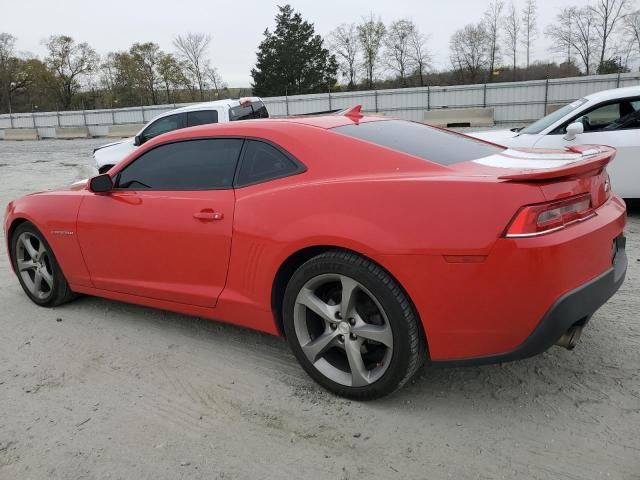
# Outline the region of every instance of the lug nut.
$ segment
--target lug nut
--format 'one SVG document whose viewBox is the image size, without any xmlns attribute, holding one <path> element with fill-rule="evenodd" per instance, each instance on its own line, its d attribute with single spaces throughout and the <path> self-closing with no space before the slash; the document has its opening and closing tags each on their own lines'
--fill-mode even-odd
<svg viewBox="0 0 640 480">
<path fill-rule="evenodd" d="M 335 314 L 335 318 L 340 320 L 341 318 L 342 320 L 342 316 L 340 312 L 338 311 L 336 311 Z"/>
<path fill-rule="evenodd" d="M 336 330 L 337 326 L 337 325 L 332 323 L 333 324 L 330 324 L 331 331 L 332 330 Z"/>
<path fill-rule="evenodd" d="M 351 326 L 354 326 L 356 322 L 354 318 L 349 318 L 348 321 Z"/>
<path fill-rule="evenodd" d="M 339 341 L 342 342 L 344 342 L 345 338 L 344 335 L 340 335 L 339 337 Z"/>
<path fill-rule="evenodd" d="M 357 338 L 357 337 L 354 333 L 350 333 L 350 339 L 352 340 L 356 340 Z"/>
</svg>

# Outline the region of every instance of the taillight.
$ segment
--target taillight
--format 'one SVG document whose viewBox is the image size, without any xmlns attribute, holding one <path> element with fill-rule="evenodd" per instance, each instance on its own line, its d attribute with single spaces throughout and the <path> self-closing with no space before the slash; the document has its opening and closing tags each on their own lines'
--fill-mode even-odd
<svg viewBox="0 0 640 480">
<path fill-rule="evenodd" d="M 510 223 L 505 233 L 505 237 L 526 237 L 542 235 L 562 229 L 573 223 L 585 220 L 595 215 L 590 194 L 584 194 L 557 201 L 526 206 L 521 208 Z"/>
</svg>

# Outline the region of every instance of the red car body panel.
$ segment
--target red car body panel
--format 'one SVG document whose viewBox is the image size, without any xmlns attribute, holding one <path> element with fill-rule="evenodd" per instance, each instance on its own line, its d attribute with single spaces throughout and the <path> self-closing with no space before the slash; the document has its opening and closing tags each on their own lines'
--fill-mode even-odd
<svg viewBox="0 0 640 480">
<path fill-rule="evenodd" d="M 611 268 L 611 243 L 624 232 L 625 208 L 620 199 L 605 192 L 606 173 L 602 168 L 615 152 L 602 146 L 597 172 L 584 168 L 572 176 L 522 181 L 499 179 L 504 170 L 466 162 L 446 167 L 326 129 L 352 123 L 354 119 L 330 116 L 299 120 L 261 120 L 188 128 L 152 139 L 109 172 L 113 176 L 141 154 L 159 144 L 183 139 L 225 137 L 262 138 L 282 147 L 306 166 L 304 173 L 236 189 L 192 192 L 116 191 L 109 194 L 93 194 L 84 184 L 65 190 L 27 196 L 9 204 L 5 221 L 5 233 L 22 218 L 35 224 L 46 237 L 74 291 L 225 321 L 274 334 L 281 333 L 271 305 L 274 281 L 280 268 L 290 257 L 307 248 L 336 247 L 352 250 L 373 259 L 391 273 L 409 294 L 422 320 L 432 361 L 489 356 L 512 351 L 531 334 L 545 314 L 560 297 Z M 597 208 L 595 217 L 550 234 L 532 238 L 505 238 L 502 233 L 521 206 L 568 197 L 589 191 Z M 192 216 L 202 211 L 220 212 L 224 219 L 213 223 L 200 222 Z M 377 118 L 363 118 L 360 122 L 381 121 Z"/>
</svg>

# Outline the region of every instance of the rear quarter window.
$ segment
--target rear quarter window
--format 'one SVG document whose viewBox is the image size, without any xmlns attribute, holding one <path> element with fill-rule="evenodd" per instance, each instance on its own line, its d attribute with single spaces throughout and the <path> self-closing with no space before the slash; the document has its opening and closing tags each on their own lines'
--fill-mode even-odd
<svg viewBox="0 0 640 480">
<path fill-rule="evenodd" d="M 268 118 L 269 116 L 268 112 L 263 102 L 250 102 L 231 108 L 230 113 L 230 120 L 235 121 L 253 119 L 264 118 Z"/>
<path fill-rule="evenodd" d="M 504 147 L 498 147 L 479 140 L 414 122 L 399 120 L 383 120 L 342 126 L 333 128 L 336 132 L 369 142 L 442 165 L 448 165 L 472 160 L 492 155 L 504 151 Z"/>
</svg>

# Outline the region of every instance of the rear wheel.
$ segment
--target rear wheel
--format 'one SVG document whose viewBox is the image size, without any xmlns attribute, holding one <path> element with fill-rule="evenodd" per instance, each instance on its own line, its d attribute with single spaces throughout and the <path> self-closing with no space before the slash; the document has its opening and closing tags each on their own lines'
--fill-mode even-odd
<svg viewBox="0 0 640 480">
<path fill-rule="evenodd" d="M 11 259 L 21 285 L 28 297 L 36 304 L 46 307 L 53 307 L 71 300 L 74 296 L 56 260 L 51 248 L 37 228 L 30 223 L 23 223 L 17 227 L 12 236 L 11 243 Z"/>
<path fill-rule="evenodd" d="M 297 359 L 312 378 L 328 390 L 346 397 L 358 399 L 370 399 L 387 395 L 406 383 L 424 362 L 426 351 L 426 343 L 416 314 L 409 299 L 397 283 L 384 269 L 367 259 L 350 252 L 335 250 L 314 257 L 301 266 L 293 275 L 286 289 L 283 307 L 283 322 L 287 339 Z"/>
</svg>

